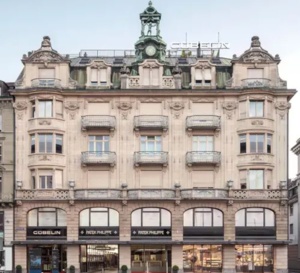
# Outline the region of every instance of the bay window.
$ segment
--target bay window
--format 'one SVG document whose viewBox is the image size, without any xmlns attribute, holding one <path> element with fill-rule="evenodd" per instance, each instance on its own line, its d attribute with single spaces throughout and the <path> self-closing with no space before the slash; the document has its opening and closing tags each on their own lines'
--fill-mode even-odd
<svg viewBox="0 0 300 273">
<path fill-rule="evenodd" d="M 259 133 L 255 133 L 253 134 L 243 134 L 239 135 L 240 144 L 240 152 L 241 154 L 250 153 L 266 153 L 270 154 L 272 151 L 272 136 L 271 134 Z"/>
<path fill-rule="evenodd" d="M 30 137 L 30 152 L 35 154 L 37 150 L 38 152 L 39 153 L 51 153 L 62 154 L 63 150 L 63 136 L 59 134 L 45 133 L 41 133 L 37 134 L 32 134 Z"/>
</svg>

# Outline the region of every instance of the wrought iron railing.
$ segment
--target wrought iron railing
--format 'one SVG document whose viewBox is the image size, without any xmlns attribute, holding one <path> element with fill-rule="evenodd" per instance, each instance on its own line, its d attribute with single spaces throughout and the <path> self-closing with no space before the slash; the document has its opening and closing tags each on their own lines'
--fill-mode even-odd
<svg viewBox="0 0 300 273">
<path fill-rule="evenodd" d="M 116 161 L 116 153 L 114 152 L 98 152 L 88 151 L 86 152 L 82 152 L 81 161 L 82 164 L 85 165 L 95 165 L 108 164 L 112 166 L 115 165 Z"/>
<path fill-rule="evenodd" d="M 61 88 L 61 81 L 60 79 L 52 78 L 45 79 L 39 78 L 35 79 L 32 79 L 31 84 L 32 82 L 32 87 L 47 88 Z"/>
<path fill-rule="evenodd" d="M 96 115 L 89 115 L 87 116 L 82 116 L 81 123 L 82 129 L 85 130 L 91 128 L 106 128 L 112 130 L 114 130 L 116 125 L 116 119 L 114 116 Z"/>
<path fill-rule="evenodd" d="M 186 164 L 189 166 L 196 164 L 219 164 L 221 160 L 221 154 L 220 152 L 212 151 L 194 151 L 192 152 L 188 152 L 186 155 Z"/>
<path fill-rule="evenodd" d="M 167 130 L 168 128 L 168 118 L 167 116 L 153 115 L 144 115 L 142 116 L 135 116 L 134 119 L 134 129 L 137 130 L 144 128 L 147 129 L 158 129 Z"/>
<path fill-rule="evenodd" d="M 197 115 L 193 116 L 190 116 L 186 118 L 186 129 L 219 129 L 221 125 L 220 116 L 208 115 Z"/>
<path fill-rule="evenodd" d="M 270 87 L 270 83 L 271 81 L 270 79 L 262 78 L 247 78 L 242 80 L 242 84 L 243 88 L 261 88 Z"/>
<path fill-rule="evenodd" d="M 135 165 L 148 164 L 156 164 L 167 165 L 168 163 L 168 152 L 147 151 L 142 151 L 140 152 L 135 152 L 134 155 L 134 163 Z"/>
</svg>

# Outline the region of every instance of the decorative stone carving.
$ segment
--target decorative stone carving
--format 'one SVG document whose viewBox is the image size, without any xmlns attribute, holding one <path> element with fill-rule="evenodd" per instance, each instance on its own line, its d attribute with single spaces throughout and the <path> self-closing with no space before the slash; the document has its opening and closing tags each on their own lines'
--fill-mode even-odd
<svg viewBox="0 0 300 273">
<path fill-rule="evenodd" d="M 120 109 L 120 112 L 123 120 L 127 120 L 128 115 L 130 112 L 132 108 L 133 102 L 128 101 L 124 101 L 122 102 L 118 102 L 117 105 L 118 109 Z"/>
<path fill-rule="evenodd" d="M 230 79 L 226 81 L 225 86 L 229 88 L 232 87 L 233 79 L 234 78 L 230 78 Z"/>
<path fill-rule="evenodd" d="M 261 155 L 254 155 L 251 159 L 251 161 L 260 161 L 258 162 L 264 161 L 264 157 Z"/>
<path fill-rule="evenodd" d="M 265 124 L 264 123 L 263 120 L 254 120 L 250 123 L 253 125 L 257 125 L 261 126 Z"/>
<path fill-rule="evenodd" d="M 26 101 L 19 101 L 15 103 L 14 102 L 13 107 L 14 107 L 16 111 L 21 111 L 27 109 L 28 104 L 27 103 Z"/>
<path fill-rule="evenodd" d="M 163 99 L 155 98 L 156 99 L 152 98 L 142 98 L 141 97 L 140 102 L 147 103 L 160 103 L 164 100 Z"/>
<path fill-rule="evenodd" d="M 39 120 L 39 124 L 42 125 L 51 125 L 51 120 L 45 120 L 47 119 L 43 120 Z"/>
<path fill-rule="evenodd" d="M 51 161 L 51 158 L 46 155 L 43 155 L 39 156 L 39 161 Z"/>
<path fill-rule="evenodd" d="M 41 62 L 45 64 L 52 62 L 60 62 L 64 61 L 63 57 L 58 54 L 59 53 L 53 52 L 37 52 L 39 53 L 34 53 L 29 59 L 28 61 L 35 62 Z"/>
<path fill-rule="evenodd" d="M 105 69 L 109 66 L 102 60 L 94 60 L 90 65 L 91 68 L 101 69 Z"/>
<path fill-rule="evenodd" d="M 267 54 L 263 52 L 255 51 L 257 52 L 250 52 L 244 55 L 242 59 L 244 63 L 267 63 L 272 62 L 272 59 L 269 54 Z"/>
<path fill-rule="evenodd" d="M 282 120 L 284 119 L 286 114 L 288 110 L 289 108 L 290 110 L 291 105 L 290 103 L 283 101 L 279 101 L 281 102 L 275 102 L 275 108 L 277 112 Z"/>
<path fill-rule="evenodd" d="M 72 119 L 75 119 L 75 116 L 78 111 L 80 108 L 80 103 L 75 101 L 66 101 L 65 103 L 64 101 L 64 106 L 67 111 L 70 115 L 71 120 Z"/>
<path fill-rule="evenodd" d="M 169 102 L 169 106 L 172 111 L 172 112 L 174 116 L 174 118 L 179 119 L 180 115 L 181 115 L 182 111 L 184 108 L 184 103 L 179 101 L 177 102 Z"/>
<path fill-rule="evenodd" d="M 222 104 L 222 106 L 227 117 L 227 119 L 231 120 L 234 112 L 237 107 L 237 102 L 233 101 L 227 101 Z"/>
</svg>

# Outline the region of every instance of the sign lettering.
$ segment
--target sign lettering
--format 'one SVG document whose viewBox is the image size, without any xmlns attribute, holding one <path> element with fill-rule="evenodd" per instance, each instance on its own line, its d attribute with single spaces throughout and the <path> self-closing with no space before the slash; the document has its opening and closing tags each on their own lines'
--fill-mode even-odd
<svg viewBox="0 0 300 273">
<path fill-rule="evenodd" d="M 201 50 L 205 50 L 222 49 L 228 49 L 230 48 L 230 44 L 229 43 L 217 42 L 213 43 L 201 42 L 200 43 L 196 42 L 174 42 L 172 43 L 171 44 L 171 49 L 197 49 L 199 44 Z"/>
</svg>

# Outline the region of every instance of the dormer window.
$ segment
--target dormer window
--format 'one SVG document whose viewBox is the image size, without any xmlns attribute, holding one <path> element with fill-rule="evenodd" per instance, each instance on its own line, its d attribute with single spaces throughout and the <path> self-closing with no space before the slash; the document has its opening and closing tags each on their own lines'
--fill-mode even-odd
<svg viewBox="0 0 300 273">
<path fill-rule="evenodd" d="M 196 68 L 195 71 L 195 86 L 202 87 L 210 87 L 212 82 L 211 69 L 209 68 L 201 69 L 203 68 Z"/>
<path fill-rule="evenodd" d="M 54 87 L 55 85 L 55 69 L 44 68 L 40 68 L 39 71 L 39 87 Z"/>
<path fill-rule="evenodd" d="M 91 86 L 106 86 L 107 84 L 107 69 L 105 68 L 96 69 L 98 68 L 92 68 L 91 71 Z"/>
</svg>

